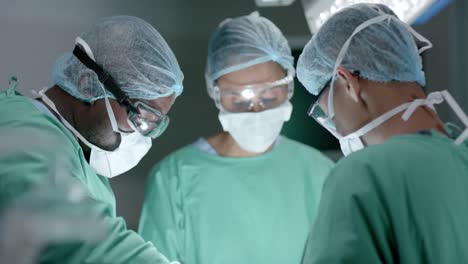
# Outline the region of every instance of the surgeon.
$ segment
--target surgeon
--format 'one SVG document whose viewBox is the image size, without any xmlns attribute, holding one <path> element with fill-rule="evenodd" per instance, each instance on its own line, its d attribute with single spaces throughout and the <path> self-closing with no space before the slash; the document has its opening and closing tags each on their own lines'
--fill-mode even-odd
<svg viewBox="0 0 468 264">
<path fill-rule="evenodd" d="M 199 264 L 212 264 L 267 263 L 272 264 L 299 263 L 310 225 L 314 220 L 323 183 L 334 163 L 315 149 L 279 135 L 283 125 L 290 118 L 292 106 L 289 100 L 292 96 L 294 71 L 293 60 L 287 41 L 278 28 L 270 21 L 256 13 L 250 15 L 224 20 L 214 32 L 209 43 L 206 76 L 208 92 L 219 110 L 219 121 L 225 130 L 209 137 L 203 137 L 170 155 L 154 167 L 149 177 L 139 231 L 145 239 L 157 244 L 163 254 L 182 263 Z"/>
<path fill-rule="evenodd" d="M 151 243 L 146 242 L 137 234 L 127 229 L 124 220 L 116 216 L 115 198 L 108 179 L 124 173 L 136 165 L 151 147 L 152 140 L 164 132 L 169 120 L 167 114 L 177 96 L 181 95 L 183 75 L 173 53 L 159 33 L 150 24 L 136 17 L 118 16 L 103 19 L 77 38 L 73 51 L 65 54 L 55 62 L 52 77 L 55 85 L 39 92 L 39 98 L 31 100 L 15 91 L 17 82 L 13 77 L 8 89 L 0 94 L 0 130 L 19 128 L 37 141 L 53 138 L 56 154 L 71 163 L 66 174 L 83 184 L 96 209 L 102 212 L 108 232 L 107 237 L 99 244 L 71 243 L 51 245 L 41 255 L 40 263 L 170 263 Z M 47 165 L 54 156 L 33 146 L 26 148 L 19 142 L 17 150 L 9 155 L 0 157 L 0 204 L 5 204 L 24 193 L 38 183 L 52 171 Z"/>
<path fill-rule="evenodd" d="M 316 221 L 311 231 L 302 262 L 306 264 L 367 263 L 468 263 L 468 191 L 468 147 L 467 142 L 468 130 L 461 131 L 453 125 L 444 126 L 434 109 L 441 103 L 447 103 L 466 128 L 468 124 L 467 117 L 447 90 L 427 94 L 425 88 L 426 83 L 420 53 L 431 47 L 430 42 L 404 23 L 388 7 L 378 4 L 357 4 L 344 9 L 332 16 L 306 46 L 299 59 L 297 70 L 299 79 L 311 94 L 319 95 L 308 113 L 339 139 L 345 158 L 341 160 L 329 175 L 325 184 Z"/>
</svg>

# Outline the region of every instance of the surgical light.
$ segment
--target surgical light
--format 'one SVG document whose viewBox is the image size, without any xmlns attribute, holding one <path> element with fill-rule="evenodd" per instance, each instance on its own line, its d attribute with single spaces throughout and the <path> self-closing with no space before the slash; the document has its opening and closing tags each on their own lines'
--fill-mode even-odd
<svg viewBox="0 0 468 264">
<path fill-rule="evenodd" d="M 359 3 L 378 3 L 387 5 L 395 12 L 402 21 L 411 24 L 414 22 L 437 2 L 440 2 L 444 0 L 302 0 L 303 5 L 306 18 L 308 22 L 310 30 L 314 33 L 324 24 L 327 19 L 340 10 L 351 5 Z"/>
<path fill-rule="evenodd" d="M 292 4 L 295 0 L 255 0 L 256 5 L 260 7 L 265 7 L 282 6 L 288 6 Z"/>
</svg>

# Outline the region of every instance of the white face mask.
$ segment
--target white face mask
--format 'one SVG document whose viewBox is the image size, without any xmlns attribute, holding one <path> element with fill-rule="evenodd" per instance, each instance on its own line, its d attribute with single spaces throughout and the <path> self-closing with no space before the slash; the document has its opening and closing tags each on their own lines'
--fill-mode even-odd
<svg viewBox="0 0 468 264">
<path fill-rule="evenodd" d="M 142 136 L 139 132 L 134 132 L 132 133 L 120 133 L 121 137 L 121 142 L 118 148 L 113 151 L 105 151 L 95 147 L 91 147 L 90 162 L 90 166 L 94 168 L 97 173 L 103 176 L 110 178 L 114 177 L 126 172 L 137 165 L 142 158 L 147 154 L 152 145 L 151 138 Z"/>
<path fill-rule="evenodd" d="M 148 152 L 152 145 L 151 139 L 143 136 L 137 132 L 127 133 L 120 132 L 118 129 L 115 117 L 107 97 L 105 97 L 106 107 L 108 114 L 110 120 L 114 131 L 121 135 L 121 142 L 118 148 L 113 151 L 106 151 L 92 144 L 77 131 L 58 111 L 55 105 L 45 94 L 45 89 L 38 92 L 44 102 L 59 116 L 63 124 L 78 138 L 91 149 L 89 165 L 94 168 L 97 173 L 103 176 L 110 178 L 117 176 L 135 167 L 139 162 Z"/>
<path fill-rule="evenodd" d="M 250 112 L 242 113 L 229 113 L 221 110 L 218 117 L 224 130 L 225 131 L 229 132 L 234 139 L 240 146 L 244 150 L 255 153 L 263 153 L 272 145 L 279 135 L 284 123 L 289 120 L 292 112 L 292 104 L 288 101 L 280 106 L 273 109 L 255 113 Z"/>
</svg>

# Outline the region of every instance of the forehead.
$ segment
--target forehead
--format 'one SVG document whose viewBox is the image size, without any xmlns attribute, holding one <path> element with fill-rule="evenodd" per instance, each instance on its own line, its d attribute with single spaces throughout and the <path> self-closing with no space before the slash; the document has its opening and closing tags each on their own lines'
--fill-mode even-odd
<svg viewBox="0 0 468 264">
<path fill-rule="evenodd" d="M 285 77 L 286 73 L 285 71 L 278 63 L 270 61 L 270 62 L 263 63 L 254 65 L 247 68 L 236 71 L 226 74 L 222 76 L 217 80 L 217 84 L 220 89 L 227 88 L 232 88 L 246 86 L 244 85 L 258 84 L 277 81 Z"/>
</svg>

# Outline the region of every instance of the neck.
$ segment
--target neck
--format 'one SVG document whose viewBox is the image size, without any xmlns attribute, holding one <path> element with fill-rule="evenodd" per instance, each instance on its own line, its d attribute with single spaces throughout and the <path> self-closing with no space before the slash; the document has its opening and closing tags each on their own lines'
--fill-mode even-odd
<svg viewBox="0 0 468 264">
<path fill-rule="evenodd" d="M 74 121 L 72 106 L 74 98 L 65 92 L 57 86 L 53 86 L 44 93 L 54 104 L 61 116 L 65 119 L 73 126 L 75 126 Z M 60 121 L 60 116 L 48 105 L 40 98 L 39 99 L 37 99 L 41 101 Z"/>
<path fill-rule="evenodd" d="M 79 100 L 73 97 L 64 91 L 59 87 L 55 85 L 45 92 L 46 96 L 52 101 L 60 114 L 70 125 L 76 128 L 75 119 L 73 110 L 76 104 Z M 83 150 L 83 152 L 87 160 L 89 160 L 90 148 L 81 142 L 81 141 L 77 139 L 79 143 Z M 56 116 L 58 120 L 61 120 L 60 116 L 48 105 L 39 97 L 39 100 Z"/>
<path fill-rule="evenodd" d="M 261 155 L 264 153 L 256 153 L 250 152 L 243 150 L 230 134 L 227 132 L 221 132 L 208 138 L 208 142 L 216 151 L 220 156 L 229 157 L 252 157 Z M 266 152 L 270 151 L 273 146 L 271 146 Z"/>
<path fill-rule="evenodd" d="M 427 107 L 418 107 L 408 120 L 404 121 L 401 117 L 403 112 L 393 117 L 383 124 L 364 135 L 362 138 L 366 145 L 380 144 L 394 136 L 404 134 L 412 134 L 427 130 L 435 130 L 442 134 L 446 134 L 442 121 L 439 118 L 436 113 Z"/>
</svg>

